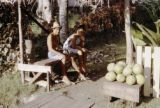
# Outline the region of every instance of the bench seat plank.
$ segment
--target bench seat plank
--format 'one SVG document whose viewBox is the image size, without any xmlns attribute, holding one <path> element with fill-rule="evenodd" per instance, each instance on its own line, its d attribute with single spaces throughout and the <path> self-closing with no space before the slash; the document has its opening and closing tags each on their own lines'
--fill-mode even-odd
<svg viewBox="0 0 160 108">
<path fill-rule="evenodd" d="M 50 64 L 59 62 L 61 60 L 48 59 L 43 59 L 45 60 L 41 60 L 33 63 L 33 64 L 40 65 L 50 65 Z"/>
</svg>

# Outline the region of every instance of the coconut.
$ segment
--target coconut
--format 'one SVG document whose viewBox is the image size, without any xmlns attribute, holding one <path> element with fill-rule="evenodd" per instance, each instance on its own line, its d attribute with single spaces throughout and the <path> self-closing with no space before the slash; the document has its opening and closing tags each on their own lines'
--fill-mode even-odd
<svg viewBox="0 0 160 108">
<path fill-rule="evenodd" d="M 123 70 L 124 67 L 122 65 L 118 64 L 116 64 L 114 68 L 114 72 L 118 73 L 116 74 L 121 74 Z"/>
<path fill-rule="evenodd" d="M 136 63 L 133 67 L 133 73 L 138 74 L 142 74 L 143 72 L 143 67 L 141 65 L 137 64 Z"/>
<path fill-rule="evenodd" d="M 122 74 L 118 74 L 116 78 L 117 81 L 122 83 L 123 82 L 125 81 L 125 76 Z"/>
<path fill-rule="evenodd" d="M 109 65 L 108 63 L 107 69 L 110 73 L 111 72 L 114 70 L 115 63 L 110 63 Z"/>
<path fill-rule="evenodd" d="M 126 82 L 128 85 L 132 85 L 136 83 L 136 78 L 132 75 L 130 75 L 126 77 Z"/>
<path fill-rule="evenodd" d="M 127 64 L 123 61 L 120 61 L 116 63 L 119 64 L 123 66 L 124 68 L 126 65 Z"/>
<path fill-rule="evenodd" d="M 136 78 L 137 84 L 142 85 L 145 83 L 145 78 L 142 74 L 138 74 L 137 76 L 136 74 Z"/>
<path fill-rule="evenodd" d="M 133 71 L 132 72 L 132 68 L 128 67 L 125 67 L 123 71 L 123 75 L 126 76 L 131 75 Z"/>
<path fill-rule="evenodd" d="M 109 81 L 112 81 L 116 80 L 116 74 L 113 72 L 109 72 L 105 75 L 105 79 Z"/>
</svg>

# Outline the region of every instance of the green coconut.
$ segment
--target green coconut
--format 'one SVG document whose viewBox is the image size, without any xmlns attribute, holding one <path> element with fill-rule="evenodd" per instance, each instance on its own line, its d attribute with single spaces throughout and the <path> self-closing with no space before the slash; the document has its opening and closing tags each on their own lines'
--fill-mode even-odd
<svg viewBox="0 0 160 108">
<path fill-rule="evenodd" d="M 109 72 L 105 75 L 105 79 L 108 81 L 112 81 L 111 82 L 116 80 L 116 74 L 113 72 Z"/>
<path fill-rule="evenodd" d="M 123 66 L 124 68 L 126 65 L 127 64 L 123 61 L 118 61 L 117 64 L 119 64 Z"/>
<path fill-rule="evenodd" d="M 111 72 L 114 70 L 115 63 L 111 63 L 107 65 L 107 69 L 110 73 Z"/>
<path fill-rule="evenodd" d="M 132 75 L 130 75 L 126 77 L 126 83 L 129 85 L 134 85 L 136 82 L 136 78 Z"/>
<path fill-rule="evenodd" d="M 132 68 L 128 67 L 125 67 L 123 71 L 123 75 L 126 76 L 131 75 L 133 71 L 132 72 Z"/>
<path fill-rule="evenodd" d="M 123 82 L 125 81 L 125 76 L 122 74 L 118 74 L 116 78 L 117 81 L 122 83 Z"/>
<path fill-rule="evenodd" d="M 114 72 L 118 74 L 121 74 L 123 72 L 123 68 L 124 68 L 122 65 L 118 64 L 116 64 L 114 68 Z"/>
<path fill-rule="evenodd" d="M 137 64 L 136 63 L 133 67 L 133 73 L 138 74 L 142 74 L 143 72 L 143 67 L 141 65 Z"/>
<path fill-rule="evenodd" d="M 142 74 L 138 74 L 137 76 L 136 74 L 136 78 L 137 84 L 142 85 L 145 83 L 145 78 Z"/>
</svg>

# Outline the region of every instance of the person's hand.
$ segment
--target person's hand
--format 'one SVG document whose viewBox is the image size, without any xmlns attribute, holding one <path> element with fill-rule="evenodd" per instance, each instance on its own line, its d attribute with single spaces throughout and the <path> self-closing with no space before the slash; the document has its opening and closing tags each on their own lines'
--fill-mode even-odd
<svg viewBox="0 0 160 108">
<path fill-rule="evenodd" d="M 80 50 L 79 49 L 77 53 L 79 54 L 77 55 L 82 55 L 82 51 Z"/>
<path fill-rule="evenodd" d="M 84 52 L 87 52 L 87 49 L 86 48 L 82 48 L 83 53 Z"/>
</svg>

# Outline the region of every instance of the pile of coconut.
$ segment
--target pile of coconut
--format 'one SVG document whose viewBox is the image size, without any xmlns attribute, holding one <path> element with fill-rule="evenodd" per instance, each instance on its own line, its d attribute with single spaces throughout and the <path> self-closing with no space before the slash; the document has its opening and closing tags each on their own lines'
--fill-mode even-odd
<svg viewBox="0 0 160 108">
<path fill-rule="evenodd" d="M 143 85 L 145 83 L 145 79 L 144 75 L 143 66 L 142 66 L 138 64 L 129 64 L 127 65 L 124 61 L 120 61 L 118 62 L 115 64 L 116 63 L 111 63 L 107 65 L 107 71 L 108 71 L 106 75 L 105 74 L 105 79 L 108 81 L 112 81 L 110 82 L 116 81 L 122 83 L 127 83 L 128 85 L 132 85 L 136 84 Z"/>
</svg>

